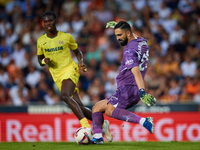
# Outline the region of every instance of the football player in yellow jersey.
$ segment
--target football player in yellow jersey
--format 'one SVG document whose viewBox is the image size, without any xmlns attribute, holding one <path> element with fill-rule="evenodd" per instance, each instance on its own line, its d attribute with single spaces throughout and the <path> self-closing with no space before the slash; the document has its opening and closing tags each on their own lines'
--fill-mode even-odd
<svg viewBox="0 0 200 150">
<path fill-rule="evenodd" d="M 57 21 L 55 13 L 51 11 L 48 11 L 43 14 L 43 19 L 45 28 L 47 32 L 37 39 L 37 49 L 38 61 L 41 66 L 48 65 L 51 74 L 54 81 L 59 89 L 61 93 L 61 97 L 69 106 L 80 121 L 81 125 L 84 127 L 91 128 L 86 118 L 92 120 L 91 114 L 91 110 L 87 109 L 82 103 L 78 95 L 78 88 L 76 88 L 79 78 L 80 74 L 79 73 L 79 68 L 77 64 L 73 61 L 71 57 L 70 50 L 74 52 L 79 62 L 80 69 L 86 69 L 86 66 L 83 61 L 83 57 L 82 53 L 78 48 L 78 46 L 71 34 L 62 32 L 56 29 L 56 21 Z"/>
<path fill-rule="evenodd" d="M 62 32 L 56 29 L 56 21 L 57 21 L 55 13 L 52 11 L 48 11 L 43 14 L 43 19 L 45 28 L 47 32 L 37 39 L 37 49 L 38 61 L 41 66 L 45 66 L 47 64 L 54 81 L 59 89 L 61 93 L 61 97 L 68 105 L 72 110 L 79 120 L 82 127 L 91 128 L 87 120 L 87 119 L 92 120 L 92 114 L 91 110 L 84 106 L 81 101 L 78 95 L 78 88 L 76 87 L 80 76 L 79 71 L 79 67 L 84 71 L 86 71 L 86 66 L 83 61 L 83 57 L 82 53 L 78 48 L 78 46 L 71 34 Z M 109 122 L 105 121 L 103 129 L 109 142 L 112 141 L 111 134 L 109 130 Z M 73 61 L 71 57 L 70 50 L 74 52 L 79 62 L 79 66 Z"/>
</svg>

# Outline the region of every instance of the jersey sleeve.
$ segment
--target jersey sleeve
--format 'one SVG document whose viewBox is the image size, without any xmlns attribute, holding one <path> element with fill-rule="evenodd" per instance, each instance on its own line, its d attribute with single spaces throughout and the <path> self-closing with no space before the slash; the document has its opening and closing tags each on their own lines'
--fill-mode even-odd
<svg viewBox="0 0 200 150">
<path fill-rule="evenodd" d="M 137 52 L 133 50 L 129 50 L 125 52 L 125 65 L 127 69 L 131 69 L 136 66 L 139 66 L 139 62 L 138 57 L 139 57 Z"/>
<path fill-rule="evenodd" d="M 69 39 L 69 48 L 72 50 L 76 50 L 78 47 L 78 45 L 75 41 L 72 35 L 70 34 L 69 33 L 70 38 Z"/>
<path fill-rule="evenodd" d="M 38 38 L 37 43 L 37 55 L 43 55 L 44 54 L 43 49 L 42 49 L 40 40 Z"/>
</svg>

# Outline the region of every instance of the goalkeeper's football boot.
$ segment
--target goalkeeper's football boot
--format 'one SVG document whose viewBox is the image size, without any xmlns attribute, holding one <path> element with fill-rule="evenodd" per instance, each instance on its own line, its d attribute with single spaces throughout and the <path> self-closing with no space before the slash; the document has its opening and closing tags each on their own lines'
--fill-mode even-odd
<svg viewBox="0 0 200 150">
<path fill-rule="evenodd" d="M 112 142 L 113 138 L 113 136 L 109 129 L 109 121 L 107 120 L 104 121 L 105 124 L 103 128 L 103 134 L 105 134 L 105 136 L 108 142 Z"/>
<path fill-rule="evenodd" d="M 153 118 L 151 117 L 147 117 L 143 125 L 149 132 L 153 134 L 154 133 L 154 129 Z"/>
<path fill-rule="evenodd" d="M 103 137 L 97 138 L 92 137 L 94 138 L 92 139 L 91 144 L 103 144 L 104 142 Z"/>
</svg>

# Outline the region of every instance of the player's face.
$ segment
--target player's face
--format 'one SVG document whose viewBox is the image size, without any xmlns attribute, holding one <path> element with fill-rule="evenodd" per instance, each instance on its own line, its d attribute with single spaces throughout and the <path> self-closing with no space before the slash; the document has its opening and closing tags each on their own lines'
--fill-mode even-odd
<svg viewBox="0 0 200 150">
<path fill-rule="evenodd" d="M 127 45 L 128 41 L 128 36 L 127 38 L 126 30 L 125 30 L 118 28 L 116 29 L 115 30 L 115 34 L 118 41 L 120 42 L 121 46 L 123 46 Z"/>
<path fill-rule="evenodd" d="M 53 16 L 54 15 L 47 15 L 43 17 L 44 25 L 46 30 L 50 32 L 55 30 L 56 28 L 55 23 L 56 25 L 56 21 Z"/>
</svg>

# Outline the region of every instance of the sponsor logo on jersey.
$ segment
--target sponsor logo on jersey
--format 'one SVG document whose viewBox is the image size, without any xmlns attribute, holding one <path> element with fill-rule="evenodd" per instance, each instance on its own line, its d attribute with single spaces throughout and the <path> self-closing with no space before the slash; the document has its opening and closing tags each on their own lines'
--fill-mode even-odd
<svg viewBox="0 0 200 150">
<path fill-rule="evenodd" d="M 128 60 L 124 63 L 127 65 L 130 65 L 134 63 L 134 61 L 132 60 Z"/>
<path fill-rule="evenodd" d="M 48 49 L 45 49 L 45 52 L 52 52 L 56 51 L 63 50 L 63 46 L 61 46 L 57 47 Z"/>
</svg>

